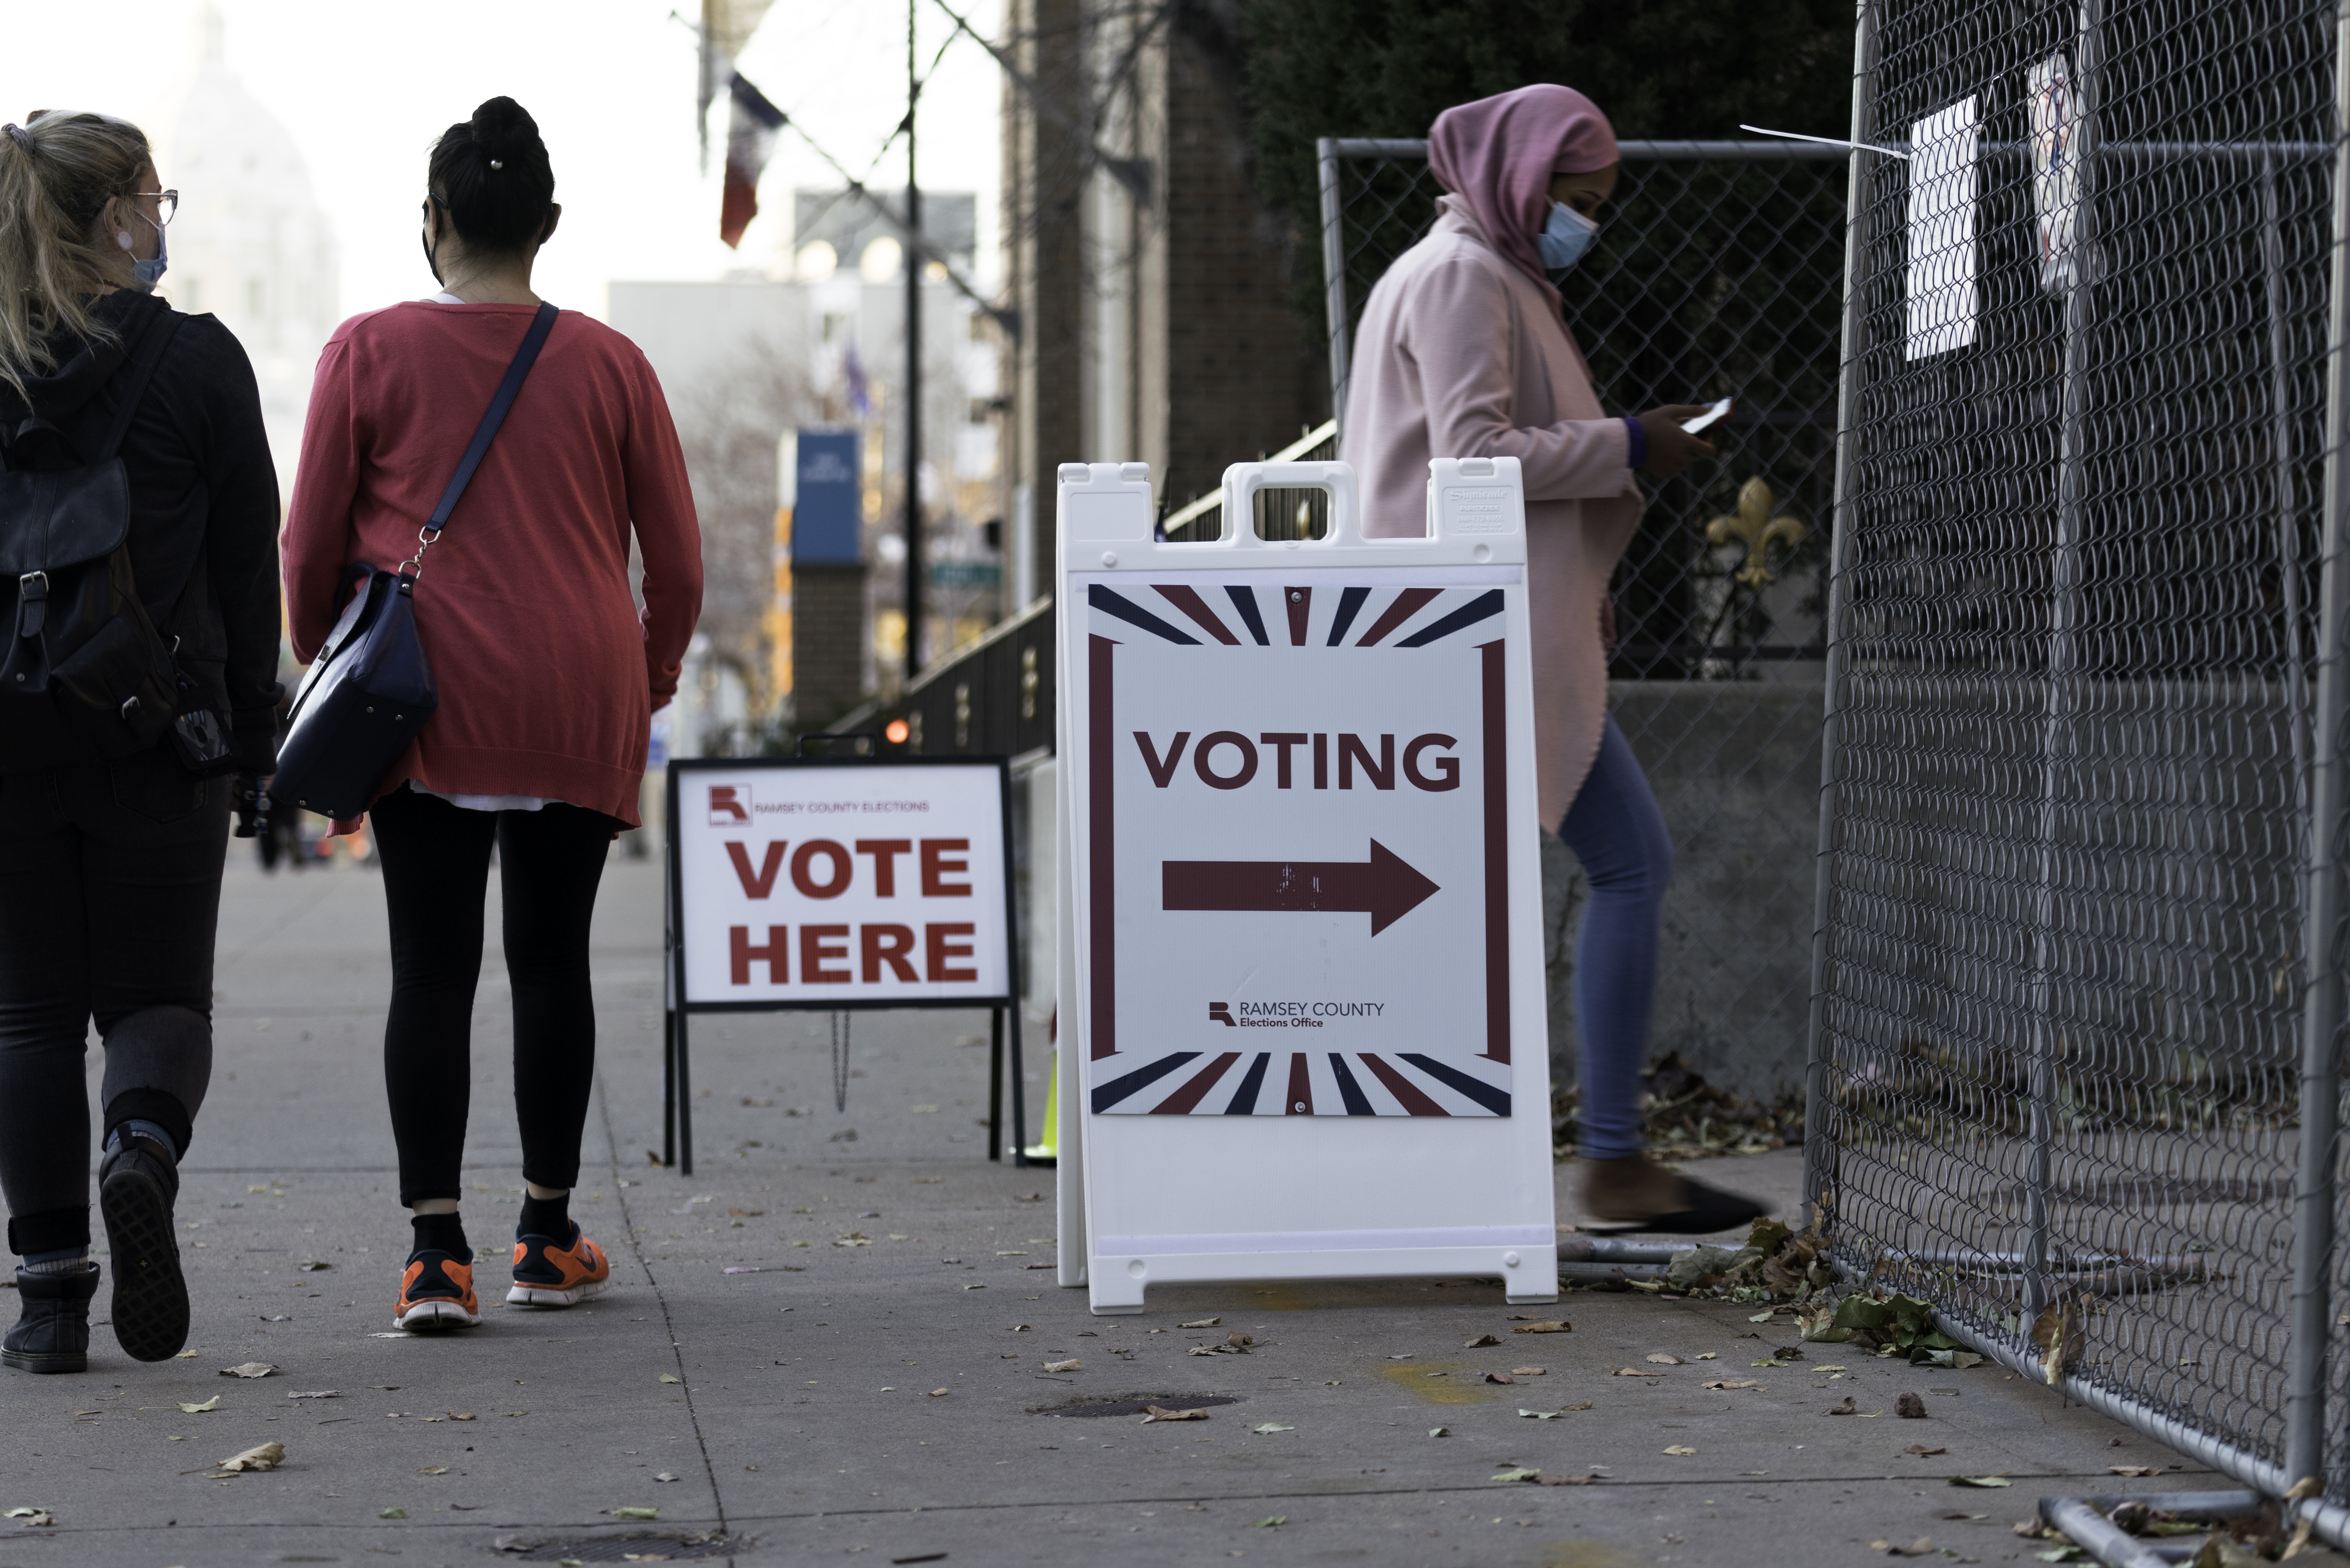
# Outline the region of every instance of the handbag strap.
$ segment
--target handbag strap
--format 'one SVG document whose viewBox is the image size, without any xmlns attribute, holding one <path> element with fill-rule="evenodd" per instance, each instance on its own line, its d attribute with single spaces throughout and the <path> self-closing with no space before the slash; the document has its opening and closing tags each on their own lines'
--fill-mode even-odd
<svg viewBox="0 0 2350 1568">
<path fill-rule="evenodd" d="M 184 317 L 166 306 L 146 327 L 130 365 L 130 374 L 105 443 L 93 461 L 102 464 L 116 456 L 128 433 L 135 413 L 164 352 Z"/>
<path fill-rule="evenodd" d="M 425 550 L 442 531 L 509 411 L 523 383 L 545 343 L 560 311 L 551 302 L 542 301 L 529 327 L 431 517 L 420 531 L 417 555 L 402 566 L 402 576 L 415 576 Z"/>
</svg>

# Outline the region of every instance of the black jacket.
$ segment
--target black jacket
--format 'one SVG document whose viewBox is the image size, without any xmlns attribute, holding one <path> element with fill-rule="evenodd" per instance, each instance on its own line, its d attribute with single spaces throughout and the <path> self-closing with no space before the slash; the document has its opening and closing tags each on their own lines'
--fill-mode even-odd
<svg viewBox="0 0 2350 1568">
<path fill-rule="evenodd" d="M 238 765 L 261 774 L 273 770 L 281 618 L 277 540 L 281 516 L 276 473 L 265 432 L 255 379 L 242 345 L 213 316 L 185 317 L 159 364 L 121 447 L 130 501 L 130 550 L 140 597 L 165 640 L 178 639 L 176 663 L 214 710 L 229 718 Z M 30 405 L 0 382 L 0 428 L 12 429 L 30 412 L 57 427 L 86 459 L 96 456 L 118 409 L 120 389 L 109 379 L 165 301 L 125 289 L 100 298 L 94 311 L 120 337 L 80 346 L 53 374 L 29 380 Z"/>
</svg>

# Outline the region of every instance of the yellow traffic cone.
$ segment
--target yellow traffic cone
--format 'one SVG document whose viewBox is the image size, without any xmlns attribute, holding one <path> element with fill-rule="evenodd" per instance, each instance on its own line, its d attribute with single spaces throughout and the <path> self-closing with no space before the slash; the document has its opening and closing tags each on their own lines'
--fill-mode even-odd
<svg viewBox="0 0 2350 1568">
<path fill-rule="evenodd" d="M 1022 1153 L 1030 1164 L 1056 1162 L 1057 1092 L 1057 1071 L 1050 1078 L 1039 1141 L 1027 1147 Z"/>
</svg>

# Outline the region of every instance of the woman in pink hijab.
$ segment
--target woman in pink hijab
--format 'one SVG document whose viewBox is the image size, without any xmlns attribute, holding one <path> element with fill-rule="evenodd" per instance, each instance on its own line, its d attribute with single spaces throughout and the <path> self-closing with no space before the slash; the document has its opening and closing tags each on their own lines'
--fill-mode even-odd
<svg viewBox="0 0 2350 1568">
<path fill-rule="evenodd" d="M 1341 452 L 1363 482 L 1367 535 L 1419 535 L 1430 458 L 1513 456 L 1524 482 L 1540 811 L 1583 864 L 1592 892 L 1579 933 L 1575 968 L 1586 1207 L 1594 1217 L 1652 1230 L 1702 1234 L 1742 1224 L 1762 1211 L 1755 1204 L 1669 1172 L 1646 1158 L 1638 1098 L 1653 1003 L 1661 900 L 1671 869 L 1671 845 L 1647 778 L 1605 706 L 1607 587 L 1643 506 L 1634 470 L 1667 478 L 1714 451 L 1679 425 L 1703 409 L 1669 405 L 1631 419 L 1605 416 L 1552 277 L 1567 276 L 1598 232 L 1596 217 L 1618 181 L 1617 143 L 1606 116 L 1581 92 L 1541 84 L 1452 108 L 1430 130 L 1430 166 L 1446 191 L 1432 232 L 1395 263 L 1372 291 L 1358 333 Z"/>
</svg>

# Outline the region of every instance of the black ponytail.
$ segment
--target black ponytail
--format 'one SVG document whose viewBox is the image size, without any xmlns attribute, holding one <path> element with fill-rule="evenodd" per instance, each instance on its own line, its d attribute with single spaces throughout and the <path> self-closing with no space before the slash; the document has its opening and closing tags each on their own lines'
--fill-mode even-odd
<svg viewBox="0 0 2350 1568">
<path fill-rule="evenodd" d="M 510 97 L 497 97 L 480 104 L 468 122 L 452 125 L 435 142 L 430 157 L 428 178 L 431 192 L 443 207 L 468 251 L 494 254 L 526 252 L 544 237 L 556 187 L 550 161 L 535 119 Z"/>
</svg>

